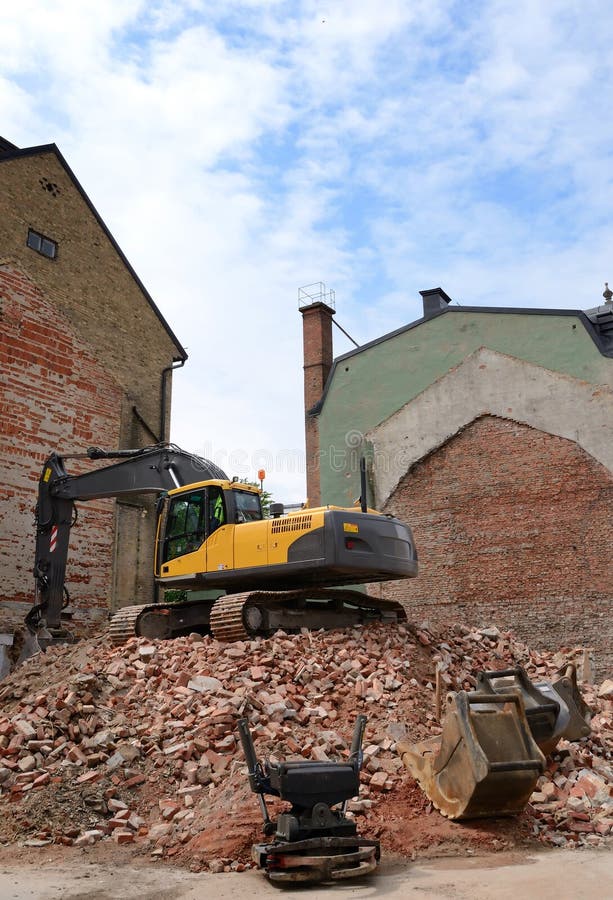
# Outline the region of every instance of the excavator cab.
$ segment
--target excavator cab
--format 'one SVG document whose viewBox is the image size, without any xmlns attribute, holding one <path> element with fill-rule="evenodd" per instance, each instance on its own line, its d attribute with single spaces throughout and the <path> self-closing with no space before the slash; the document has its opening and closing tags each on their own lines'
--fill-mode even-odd
<svg viewBox="0 0 613 900">
<path fill-rule="evenodd" d="M 183 491 L 171 497 L 165 494 L 158 509 L 159 522 L 157 547 L 158 555 L 156 569 L 162 564 L 197 550 L 218 528 L 231 523 L 242 523 L 248 521 L 258 521 L 263 518 L 259 494 L 245 490 L 235 490 L 229 491 L 220 483 L 211 482 L 202 485 L 196 490 Z"/>
<path fill-rule="evenodd" d="M 186 574 L 181 563 L 172 565 L 173 561 L 188 556 L 187 569 L 204 575 L 212 568 L 218 572 L 232 567 L 233 526 L 262 521 L 263 517 L 259 491 L 254 487 L 235 482 L 215 480 L 169 492 L 162 497 L 158 509 L 158 521 L 155 566 L 156 576 L 168 582 L 174 574 L 180 578 Z M 206 545 L 208 541 L 216 531 L 226 526 L 227 531 L 214 542 L 215 547 Z M 216 552 L 220 544 L 225 545 L 224 559 L 219 559 Z"/>
</svg>

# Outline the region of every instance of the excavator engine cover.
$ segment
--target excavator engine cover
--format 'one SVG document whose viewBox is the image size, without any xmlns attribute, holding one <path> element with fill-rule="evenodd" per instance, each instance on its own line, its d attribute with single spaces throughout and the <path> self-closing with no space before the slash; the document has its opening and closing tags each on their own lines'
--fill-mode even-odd
<svg viewBox="0 0 613 900">
<path fill-rule="evenodd" d="M 434 805 L 447 817 L 453 820 L 516 814 L 524 808 L 545 768 L 545 758 L 533 738 L 527 721 L 521 696 L 516 693 L 476 693 L 462 691 L 447 697 L 447 711 L 441 736 L 415 745 L 398 744 L 403 760 Z"/>
</svg>

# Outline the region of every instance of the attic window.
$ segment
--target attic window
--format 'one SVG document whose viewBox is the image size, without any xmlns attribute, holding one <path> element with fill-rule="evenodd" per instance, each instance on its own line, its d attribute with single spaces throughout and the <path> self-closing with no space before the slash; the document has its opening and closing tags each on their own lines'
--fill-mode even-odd
<svg viewBox="0 0 613 900">
<path fill-rule="evenodd" d="M 28 229 L 27 246 L 45 256 L 51 259 L 55 259 L 57 255 L 57 243 L 51 239 L 31 229 Z"/>
</svg>

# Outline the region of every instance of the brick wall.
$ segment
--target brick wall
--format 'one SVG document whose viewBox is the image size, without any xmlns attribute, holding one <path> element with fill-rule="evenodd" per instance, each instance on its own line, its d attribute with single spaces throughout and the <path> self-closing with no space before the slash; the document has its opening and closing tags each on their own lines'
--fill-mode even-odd
<svg viewBox="0 0 613 900">
<path fill-rule="evenodd" d="M 33 601 L 34 517 L 38 480 L 43 461 L 52 449 L 84 449 L 93 443 L 113 447 L 118 445 L 123 391 L 98 361 L 90 346 L 79 337 L 71 324 L 21 270 L 0 264 L 0 313 L 3 331 L 0 346 L 0 464 L 3 474 L 0 490 L 0 564 L 3 575 L 0 584 L 0 619 L 4 628 L 20 618 Z M 114 501 L 101 500 L 79 505 L 79 523 L 73 528 L 68 569 L 69 588 L 80 620 L 87 609 L 95 617 L 103 617 L 110 598 L 113 549 Z M 78 461 L 68 463 L 71 471 L 78 471 Z"/>
<path fill-rule="evenodd" d="M 383 592 L 406 602 L 411 621 L 463 621 L 475 624 L 493 623 L 514 629 L 533 645 L 553 649 L 566 645 L 595 647 L 597 668 L 602 675 L 613 668 L 613 556 L 609 550 L 613 528 L 613 475 L 573 442 L 503 419 L 484 415 L 412 468 L 400 483 L 384 509 L 407 521 L 414 531 L 420 559 L 420 576 L 411 582 L 386 584 Z"/>
<path fill-rule="evenodd" d="M 9 263 L 27 274 L 48 300 L 46 321 L 38 323 L 37 341 L 46 328 L 56 328 L 60 351 L 49 361 L 48 382 L 62 390 L 62 406 L 53 413 L 51 434 L 47 429 L 47 420 L 38 414 L 36 391 L 32 395 L 32 428 L 13 437 L 25 466 L 29 458 L 37 469 L 39 452 L 84 450 L 90 443 L 108 448 L 145 446 L 159 436 L 168 439 L 172 377 L 166 376 L 167 400 L 164 426 L 160 421 L 162 370 L 184 353 L 156 312 L 144 290 L 96 216 L 57 152 L 51 148 L 11 158 L 0 157 L 0 263 Z M 100 505 L 112 519 L 105 541 L 114 542 L 112 596 L 108 598 L 107 578 L 97 594 L 111 600 L 114 607 L 151 599 L 153 591 L 152 562 L 156 500 L 145 496 L 136 502 L 141 509 L 123 512 L 110 502 Z M 63 347 L 64 334 L 89 349 L 91 365 L 95 358 L 113 384 L 107 410 L 94 415 L 86 402 L 97 381 L 93 377 L 89 386 L 73 383 L 70 395 L 64 392 L 67 365 L 72 347 Z M 57 258 L 51 260 L 25 245 L 29 227 L 57 242 Z M 21 583 L 20 565 L 12 552 L 7 559 L 9 595 L 15 590 L 15 578 Z M 36 339 L 29 356 L 22 352 L 23 383 L 28 385 L 31 373 L 28 367 L 36 364 Z M 130 519 L 138 523 L 138 542 L 129 543 L 135 529 L 122 528 L 122 541 L 117 527 Z M 75 532 L 76 559 L 85 570 L 90 564 L 86 541 L 83 556 L 77 556 L 79 546 Z M 0 402 L 10 411 L 12 401 L 0 383 Z M 20 541 L 31 525 L 18 522 L 15 540 Z M 93 514 L 92 503 L 82 510 L 84 519 Z M 103 401 L 103 378 L 98 393 Z M 66 427 L 55 427 L 61 419 Z"/>
<path fill-rule="evenodd" d="M 137 446 L 152 442 L 151 435 L 134 421 L 131 408 L 135 404 L 155 435 L 160 433 L 161 372 L 180 351 L 160 321 L 134 277 L 127 267 L 55 153 L 51 150 L 38 154 L 0 161 L 0 258 L 9 260 L 28 272 L 34 281 L 57 306 L 94 350 L 106 368 L 124 389 L 128 401 L 125 405 L 120 443 L 127 447 L 136 436 Z M 51 260 L 25 246 L 29 227 L 58 242 L 57 259 Z M 169 421 L 170 402 L 167 410 L 166 437 Z M 168 378 L 169 394 L 172 381 Z M 159 238 L 163 240 L 163 226 Z"/>
</svg>

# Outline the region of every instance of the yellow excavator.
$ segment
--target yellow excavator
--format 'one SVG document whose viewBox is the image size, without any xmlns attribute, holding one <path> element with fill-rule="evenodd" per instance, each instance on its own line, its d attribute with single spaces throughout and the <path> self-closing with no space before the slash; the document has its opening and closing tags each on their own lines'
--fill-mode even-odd
<svg viewBox="0 0 613 900">
<path fill-rule="evenodd" d="M 124 607 L 113 617 L 110 628 L 113 641 L 119 643 L 135 634 L 155 638 L 167 638 L 193 631 L 210 632 L 218 639 L 228 641 L 282 629 L 293 632 L 302 628 L 340 627 L 374 620 L 396 622 L 407 619 L 401 604 L 373 597 L 346 586 L 412 577 L 417 574 L 417 555 L 410 527 L 395 518 L 367 508 L 365 470 L 362 466 L 362 495 L 359 506 L 347 509 L 335 507 L 305 508 L 285 515 L 280 504 L 273 504 L 273 518 L 263 517 L 260 489 L 227 477 L 215 464 L 168 443 L 136 450 L 106 451 L 91 447 L 80 459 L 117 461 L 81 474 L 68 474 L 64 462 L 73 457 L 52 453 L 44 463 L 39 482 L 35 567 L 36 599 L 25 620 L 29 630 L 41 645 L 68 637 L 61 620 L 69 601 L 65 580 L 70 531 L 75 519 L 75 502 L 107 497 L 122 497 L 150 492 L 159 493 L 154 565 L 156 583 L 163 589 L 184 589 L 191 592 L 217 591 L 217 598 Z"/>
</svg>

